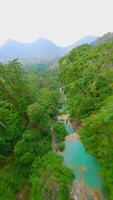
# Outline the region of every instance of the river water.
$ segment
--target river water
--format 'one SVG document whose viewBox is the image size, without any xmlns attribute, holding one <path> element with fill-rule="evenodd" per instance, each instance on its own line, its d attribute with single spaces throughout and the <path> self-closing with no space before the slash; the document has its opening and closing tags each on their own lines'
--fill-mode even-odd
<svg viewBox="0 0 113 200">
<path fill-rule="evenodd" d="M 80 181 L 84 182 L 85 185 L 92 190 L 100 194 L 101 197 L 95 196 L 95 198 L 91 197 L 91 199 L 109 199 L 106 197 L 105 190 L 105 185 L 103 180 L 99 173 L 100 166 L 99 165 L 96 161 L 94 157 L 88 154 L 85 150 L 85 149 L 80 140 L 78 140 L 66 139 L 65 144 L 65 149 L 63 153 L 64 160 L 64 164 L 73 170 L 76 176 L 76 181 L 80 182 Z M 71 126 L 70 124 L 65 124 L 66 129 L 69 134 L 75 133 L 75 131 Z"/>
</svg>

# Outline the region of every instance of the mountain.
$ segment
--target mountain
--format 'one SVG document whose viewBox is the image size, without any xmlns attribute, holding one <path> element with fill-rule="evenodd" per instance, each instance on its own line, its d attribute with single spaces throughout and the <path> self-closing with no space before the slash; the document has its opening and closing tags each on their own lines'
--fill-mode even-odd
<svg viewBox="0 0 113 200">
<path fill-rule="evenodd" d="M 86 44 L 90 44 L 97 40 L 97 37 L 95 36 L 88 36 L 84 37 L 73 44 L 68 47 L 67 50 L 68 51 L 72 50 L 73 48 L 77 48 L 75 47 L 88 43 Z"/>
<path fill-rule="evenodd" d="M 55 60 L 56 60 L 61 56 L 65 55 L 67 53 L 72 49 L 78 46 L 83 44 L 88 43 L 88 44 L 95 41 L 97 38 L 92 36 L 89 36 L 85 37 L 73 44 L 67 47 L 61 47 L 55 44 L 51 41 L 47 39 L 41 38 L 31 43 L 23 43 L 15 41 L 10 39 L 5 42 L 0 48 L 0 62 L 6 62 L 13 59 L 19 58 L 21 62 L 29 64 L 40 63 L 50 63 Z"/>
<path fill-rule="evenodd" d="M 93 46 L 97 46 L 104 43 L 109 42 L 113 40 L 113 33 L 111 32 L 109 32 L 105 34 L 101 37 L 97 38 L 97 39 L 93 44 Z"/>
<path fill-rule="evenodd" d="M 64 50 L 64 48 L 58 46 L 54 44 L 54 43 L 47 39 L 43 39 L 41 38 L 31 43 L 22 43 L 12 40 L 7 40 L 0 48 L 0 62 L 2 62 L 10 60 L 17 58 L 24 62 L 32 62 L 30 63 L 42 62 L 47 61 L 48 62 L 52 60 L 52 59 L 56 59 L 58 57 L 63 54 Z"/>
</svg>

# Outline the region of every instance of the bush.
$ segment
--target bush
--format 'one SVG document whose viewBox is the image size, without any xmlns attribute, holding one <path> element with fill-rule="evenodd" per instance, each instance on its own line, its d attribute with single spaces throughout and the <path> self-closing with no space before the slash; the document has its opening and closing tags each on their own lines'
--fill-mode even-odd
<svg viewBox="0 0 113 200">
<path fill-rule="evenodd" d="M 60 142 L 64 141 L 64 138 L 66 134 L 67 136 L 67 132 L 63 123 L 59 122 L 55 122 L 54 128 L 56 136 L 58 142 Z"/>
<path fill-rule="evenodd" d="M 65 143 L 61 142 L 63 143 L 59 143 L 58 148 L 61 152 L 65 149 Z"/>
</svg>

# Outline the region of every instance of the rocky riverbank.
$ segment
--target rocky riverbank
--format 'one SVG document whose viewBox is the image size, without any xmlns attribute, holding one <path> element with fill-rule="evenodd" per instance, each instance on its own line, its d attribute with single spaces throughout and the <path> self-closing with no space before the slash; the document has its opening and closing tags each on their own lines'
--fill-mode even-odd
<svg viewBox="0 0 113 200">
<path fill-rule="evenodd" d="M 90 188 L 87 186 L 86 185 L 83 180 L 77 181 L 75 180 L 73 183 L 72 188 L 70 193 L 71 195 L 71 200 L 90 200 L 88 199 L 95 200 L 106 200 L 106 199 L 102 197 L 101 193 L 94 188 Z"/>
<path fill-rule="evenodd" d="M 74 133 L 68 135 L 66 135 L 65 138 L 66 139 L 78 140 L 80 137 L 78 134 Z"/>
</svg>

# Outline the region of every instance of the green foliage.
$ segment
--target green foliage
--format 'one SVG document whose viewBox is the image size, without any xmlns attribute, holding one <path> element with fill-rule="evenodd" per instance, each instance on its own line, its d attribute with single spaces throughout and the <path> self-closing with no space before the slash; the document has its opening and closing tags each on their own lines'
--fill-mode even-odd
<svg viewBox="0 0 113 200">
<path fill-rule="evenodd" d="M 32 191 L 36 190 L 34 184 L 39 191 L 44 179 L 44 183 L 52 183 L 48 185 L 47 190 L 51 190 L 51 185 L 53 185 L 53 190 L 55 185 L 59 185 L 59 194 L 61 197 L 58 196 L 59 199 L 67 199 L 64 196 L 63 191 L 67 192 L 67 196 L 69 196 L 69 186 L 72 180 L 72 173 L 66 168 L 62 164 L 62 158 L 56 155 L 51 153 L 47 154 L 51 149 L 51 130 L 52 126 L 55 122 L 56 116 L 58 112 L 59 95 L 57 85 L 58 87 L 58 82 L 56 72 L 49 70 L 37 72 L 24 71 L 23 67 L 17 60 L 13 60 L 7 64 L 0 64 L 0 200 L 13 200 L 21 198 L 25 200 L 31 199 L 31 192 L 30 177 L 34 177 L 32 182 L 33 186 Z M 36 163 L 36 167 L 38 162 L 43 165 L 36 168 L 39 169 L 39 173 L 42 172 L 40 181 L 41 181 L 39 185 L 36 185 L 37 174 L 35 172 L 35 168 L 32 170 L 32 163 Z M 47 171 L 44 171 L 43 160 L 50 163 L 47 164 L 48 168 Z M 50 170 L 49 165 L 53 170 L 53 171 L 50 177 L 47 174 L 48 170 Z M 39 199 L 39 193 L 36 193 L 35 199 Z M 56 195 L 56 190 L 52 192 L 52 195 Z M 63 140 L 62 134 L 58 137 Z M 59 127 L 62 132 L 63 128 L 60 126 Z M 45 184 L 45 193 L 47 185 Z M 50 198 L 51 191 L 48 194 Z M 61 178 L 57 178 L 60 176 L 61 171 Z M 34 199 L 34 193 L 32 192 L 33 196 Z"/>
<path fill-rule="evenodd" d="M 1 64 L 0 67 L 0 88 L 1 94 L 4 100 L 7 100 L 14 108 L 17 111 L 21 114 L 25 112 L 28 104 L 28 95 L 27 80 L 26 76 L 24 72 L 20 63 L 16 60 L 14 60 L 5 65 L 5 66 Z"/>
<path fill-rule="evenodd" d="M 40 104 L 41 105 L 45 108 L 47 113 L 50 117 L 54 118 L 55 115 L 56 117 L 57 111 L 57 107 L 58 103 L 59 95 L 57 91 L 58 90 L 49 89 L 48 91 L 48 88 L 42 88 L 40 91 L 40 96 L 38 100 L 38 101 Z"/>
<path fill-rule="evenodd" d="M 1 126 L 0 137 L 3 139 L 7 146 L 10 150 L 11 152 L 14 146 L 21 136 L 22 134 L 23 129 L 24 131 L 23 125 L 19 122 L 21 121 L 18 113 L 13 109 L 11 105 L 4 102 L 4 103 L 5 104 L 1 105 L 0 110 L 0 121 L 2 122 L 3 126 Z"/>
<path fill-rule="evenodd" d="M 7 144 L 4 139 L 0 137 L 0 154 L 5 155 L 9 154 L 8 153 L 8 148 Z"/>
<path fill-rule="evenodd" d="M 10 165 L 8 166 L 6 166 L 5 169 L 1 169 L 0 172 L 0 199 L 3 200 L 15 200 L 16 198 L 16 193 L 20 187 L 22 183 L 22 176 L 17 167 L 15 171 L 14 168 L 14 166 Z"/>
<path fill-rule="evenodd" d="M 6 165 L 9 161 L 9 158 L 4 155 L 3 156 L 0 152 L 0 169 Z"/>
<path fill-rule="evenodd" d="M 48 66 L 47 64 L 40 63 L 36 63 L 38 64 L 29 64 L 24 68 L 29 71 L 41 72 L 45 69 L 49 67 Z"/>
<path fill-rule="evenodd" d="M 60 79 L 62 83 L 65 94 L 67 98 L 67 107 L 72 118 L 78 119 L 82 122 L 80 131 L 81 139 L 85 147 L 88 152 L 96 157 L 101 164 L 101 172 L 104 178 L 108 188 L 109 194 L 109 199 L 112 200 L 113 198 L 113 41 L 111 41 L 96 47 L 92 47 L 88 45 L 83 45 L 77 48 L 72 50 L 69 54 L 60 60 Z"/>
<path fill-rule="evenodd" d="M 27 165 L 33 161 L 34 157 L 34 152 L 36 151 L 37 143 L 37 135 L 39 135 L 35 132 L 37 131 L 27 130 L 23 135 L 22 139 L 16 143 L 14 150 L 16 160 L 18 161 L 16 162 L 19 162 L 23 164 L 27 164 Z"/>
<path fill-rule="evenodd" d="M 23 135 L 22 139 L 16 143 L 14 150 L 16 161 L 21 164 L 26 166 L 26 168 L 25 169 L 30 167 L 31 163 L 34 161 L 35 157 L 42 156 L 48 151 L 49 151 L 51 146 L 49 138 L 45 137 L 41 138 L 41 137 L 40 133 L 35 130 L 36 131 L 32 130 L 28 130 L 24 132 Z"/>
<path fill-rule="evenodd" d="M 56 121 L 54 124 L 54 129 L 57 141 L 60 142 L 64 141 L 64 137 L 66 136 L 67 132 L 63 123 L 59 122 Z"/>
<path fill-rule="evenodd" d="M 60 77 L 61 81 L 64 85 L 64 90 L 66 94 L 67 98 L 67 102 L 69 111 L 72 117 L 76 118 L 77 117 L 83 117 L 88 115 L 94 112 L 100 108 L 101 106 L 101 102 L 109 95 L 113 94 L 113 71 L 110 67 L 112 63 L 112 56 L 113 55 L 109 54 L 110 49 L 112 52 L 112 47 L 113 45 L 109 44 L 109 46 L 107 45 L 102 45 L 101 47 L 95 48 L 91 48 L 90 46 L 86 45 L 81 46 L 77 48 L 70 52 L 70 54 L 63 58 L 60 62 Z"/>
<path fill-rule="evenodd" d="M 45 200 L 50 200 L 54 199 L 61 200 L 69 200 L 70 193 L 69 193 L 72 182 L 74 178 L 73 172 L 63 165 L 63 158 L 60 156 L 52 152 L 50 152 L 41 158 L 34 161 L 32 170 L 33 172 L 31 179 L 32 185 L 32 200 L 38 200 L 36 199 Z"/>
<path fill-rule="evenodd" d="M 65 143 L 61 142 L 63 143 L 59 143 L 58 145 L 58 149 L 62 152 L 65 148 Z"/>
<path fill-rule="evenodd" d="M 102 166 L 101 172 L 106 181 L 109 191 L 111 200 L 113 196 L 113 152 L 113 96 L 112 96 L 107 99 L 106 99 L 105 103 L 98 113 L 94 115 L 92 115 L 84 120 L 83 125 L 83 127 L 85 128 L 81 129 L 80 133 L 82 138 L 83 143 L 84 143 L 87 150 L 92 154 L 97 157 Z"/>
</svg>

